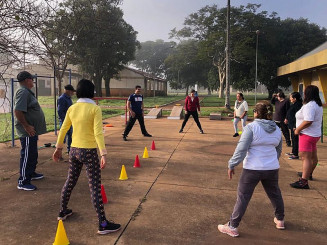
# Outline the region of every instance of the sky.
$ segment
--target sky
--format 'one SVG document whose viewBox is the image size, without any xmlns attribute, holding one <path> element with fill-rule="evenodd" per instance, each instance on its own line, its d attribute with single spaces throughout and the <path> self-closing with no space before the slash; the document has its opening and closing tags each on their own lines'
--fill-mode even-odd
<svg viewBox="0 0 327 245">
<path fill-rule="evenodd" d="M 169 31 L 176 27 L 178 29 L 183 28 L 183 23 L 186 17 L 190 14 L 196 12 L 201 8 L 207 5 L 217 4 L 219 8 L 227 6 L 227 0 L 123 0 L 121 7 L 124 12 L 124 18 L 138 33 L 138 40 L 142 42 L 150 40 L 154 41 L 158 39 L 169 41 Z M 310 23 L 314 23 L 327 28 L 327 0 L 230 0 L 232 6 L 246 5 L 249 3 L 261 4 L 259 11 L 277 12 L 279 17 L 283 19 L 290 17 L 291 18 L 298 19 L 302 17 L 308 19 Z"/>
</svg>

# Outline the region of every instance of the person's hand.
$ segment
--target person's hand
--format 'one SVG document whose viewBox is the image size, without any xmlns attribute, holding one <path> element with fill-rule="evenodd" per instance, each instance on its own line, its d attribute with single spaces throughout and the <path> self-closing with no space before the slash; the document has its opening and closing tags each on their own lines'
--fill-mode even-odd
<svg viewBox="0 0 327 245">
<path fill-rule="evenodd" d="M 284 121 L 285 124 L 288 124 L 288 120 L 286 118 Z"/>
<path fill-rule="evenodd" d="M 301 134 L 300 133 L 300 132 L 296 127 L 294 130 L 294 134 L 297 135 Z"/>
<path fill-rule="evenodd" d="M 240 119 L 243 119 L 244 117 L 245 116 L 240 116 Z"/>
<path fill-rule="evenodd" d="M 201 115 L 201 111 L 198 111 L 198 114 Z"/>
<path fill-rule="evenodd" d="M 277 97 L 277 94 L 276 93 L 271 96 L 276 97 Z"/>
<path fill-rule="evenodd" d="M 52 157 L 55 162 L 58 162 L 62 157 L 62 148 L 56 148 L 55 152 L 54 152 Z"/>
<path fill-rule="evenodd" d="M 106 159 L 106 155 L 102 155 L 104 156 L 101 156 L 101 159 L 100 168 L 103 169 L 105 168 L 107 162 Z"/>
<path fill-rule="evenodd" d="M 130 112 L 132 117 L 133 119 L 135 116 L 135 112 L 133 111 Z"/>
<path fill-rule="evenodd" d="M 25 131 L 27 132 L 29 136 L 35 136 L 36 134 L 35 128 L 33 127 L 34 126 L 28 125 L 24 127 Z"/>
<path fill-rule="evenodd" d="M 232 178 L 232 174 L 233 176 L 235 174 L 235 170 L 233 169 L 228 169 L 228 176 L 231 181 Z"/>
<path fill-rule="evenodd" d="M 185 114 L 188 114 L 188 111 L 185 111 Z"/>
</svg>

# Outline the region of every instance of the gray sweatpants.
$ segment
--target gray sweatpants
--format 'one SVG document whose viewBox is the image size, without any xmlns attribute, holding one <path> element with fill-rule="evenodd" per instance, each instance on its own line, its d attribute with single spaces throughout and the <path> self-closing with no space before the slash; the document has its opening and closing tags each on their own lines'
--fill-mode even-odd
<svg viewBox="0 0 327 245">
<path fill-rule="evenodd" d="M 230 225 L 235 228 L 238 227 L 241 220 L 246 210 L 255 188 L 257 184 L 261 181 L 265 191 L 271 202 L 275 211 L 275 217 L 279 220 L 284 220 L 284 205 L 282 196 L 279 188 L 278 181 L 278 174 L 279 170 L 253 170 L 243 169 L 238 186 L 237 200 L 232 214 L 230 220 Z"/>
</svg>

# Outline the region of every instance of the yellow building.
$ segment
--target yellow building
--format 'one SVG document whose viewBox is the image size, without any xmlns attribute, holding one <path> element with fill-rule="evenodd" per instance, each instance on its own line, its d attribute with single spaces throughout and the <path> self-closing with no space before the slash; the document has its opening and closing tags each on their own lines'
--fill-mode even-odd
<svg viewBox="0 0 327 245">
<path fill-rule="evenodd" d="M 315 85 L 319 88 L 321 100 L 325 104 L 327 100 L 327 41 L 313 50 L 302 56 L 296 60 L 286 65 L 279 67 L 277 72 L 277 76 L 288 76 L 292 84 L 293 90 L 301 93 L 302 95 L 306 86 L 311 85 Z"/>
</svg>

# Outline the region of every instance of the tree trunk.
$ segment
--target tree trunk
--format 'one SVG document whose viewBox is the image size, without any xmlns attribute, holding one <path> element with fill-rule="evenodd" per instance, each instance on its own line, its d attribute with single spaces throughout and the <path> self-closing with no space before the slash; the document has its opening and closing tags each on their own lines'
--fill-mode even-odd
<svg viewBox="0 0 327 245">
<path fill-rule="evenodd" d="M 106 97 L 109 97 L 111 95 L 110 90 L 110 78 L 105 78 L 105 83 Z"/>
<path fill-rule="evenodd" d="M 189 87 L 187 84 L 186 91 L 186 96 L 188 96 L 189 92 L 188 93 Z"/>
<path fill-rule="evenodd" d="M 102 97 L 102 78 L 101 76 L 97 76 L 97 74 L 94 78 L 94 82 L 95 86 L 96 94 L 97 97 Z"/>
<path fill-rule="evenodd" d="M 211 95 L 212 94 L 211 91 L 210 87 L 208 87 L 208 95 Z"/>
</svg>

